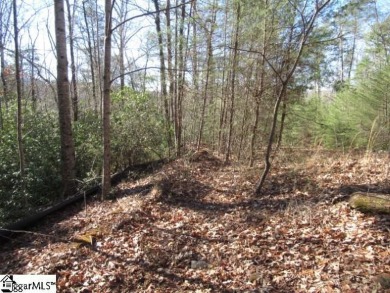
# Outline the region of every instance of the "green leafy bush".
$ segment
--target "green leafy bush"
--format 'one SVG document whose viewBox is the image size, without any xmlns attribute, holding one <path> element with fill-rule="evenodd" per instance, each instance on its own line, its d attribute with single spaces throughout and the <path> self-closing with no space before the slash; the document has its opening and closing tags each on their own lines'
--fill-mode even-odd
<svg viewBox="0 0 390 293">
<path fill-rule="evenodd" d="M 9 109 L 3 113 L 4 126 L 0 133 L 0 223 L 10 222 L 27 214 L 31 211 L 60 200 L 61 181 L 60 160 L 60 140 L 57 110 L 33 112 L 27 105 L 23 112 L 23 141 L 25 157 L 25 173 L 22 179 L 19 168 L 16 121 L 15 117 L 16 105 L 11 105 Z M 111 124 L 112 164 L 112 172 L 119 171 L 130 165 L 164 157 L 167 150 L 167 144 L 165 139 L 164 120 L 152 95 L 127 90 L 113 94 Z M 102 125 L 100 116 L 93 111 L 87 109 L 81 113 L 78 121 L 73 123 L 73 131 L 76 154 L 76 172 L 80 190 L 99 183 L 102 170 Z"/>
</svg>

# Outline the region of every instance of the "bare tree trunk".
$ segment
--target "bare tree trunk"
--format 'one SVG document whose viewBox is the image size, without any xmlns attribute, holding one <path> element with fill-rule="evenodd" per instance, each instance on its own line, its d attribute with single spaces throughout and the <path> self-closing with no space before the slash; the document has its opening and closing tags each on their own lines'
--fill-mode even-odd
<svg viewBox="0 0 390 293">
<path fill-rule="evenodd" d="M 112 25 L 112 7 L 111 0 L 105 0 L 105 39 L 104 64 L 104 73 L 103 80 L 104 86 L 103 109 L 103 165 L 102 188 L 102 194 L 101 196 L 102 200 L 109 194 L 111 187 L 111 178 L 110 180 L 111 170 L 110 166 L 111 162 L 111 153 L 110 130 L 110 114 L 111 98 L 110 94 L 111 88 L 111 41 L 112 33 L 111 29 Z"/>
<path fill-rule="evenodd" d="M 228 69 L 227 62 L 227 49 L 228 46 L 227 41 L 228 15 L 228 5 L 225 9 L 224 26 L 224 43 L 225 47 L 223 57 L 223 68 L 221 88 L 221 98 L 222 100 L 220 112 L 219 126 L 218 135 L 218 148 L 221 153 L 224 153 L 225 142 L 224 139 L 224 130 L 226 121 L 227 113 L 227 87 L 228 81 L 225 86 L 225 82 L 228 78 L 229 74 L 227 74 Z"/>
<path fill-rule="evenodd" d="M 122 95 L 125 88 L 125 74 L 124 55 L 124 49 L 125 51 L 124 44 L 124 32 L 122 28 L 122 26 L 119 30 L 119 39 L 120 37 L 119 44 L 119 65 L 120 83 L 120 88 L 122 93 Z"/>
<path fill-rule="evenodd" d="M 69 93 L 68 66 L 66 42 L 65 17 L 64 6 L 64 0 L 55 0 L 55 20 L 56 42 L 57 64 L 57 87 L 58 99 L 59 121 L 60 127 L 61 149 L 62 173 L 63 194 L 66 196 L 70 195 L 76 190 L 75 173 L 75 151 L 72 131 L 71 118 L 71 107 Z"/>
<path fill-rule="evenodd" d="M 31 65 L 31 74 L 30 79 L 31 93 L 32 109 L 35 113 L 36 112 L 37 106 L 37 96 L 35 86 L 36 88 L 35 81 L 35 68 L 32 62 Z M 32 48 L 32 53 L 31 58 L 34 63 L 35 55 L 35 43 Z"/>
<path fill-rule="evenodd" d="M 287 113 L 287 103 L 284 98 L 282 105 L 282 112 L 280 126 L 278 138 L 278 139 L 276 146 L 277 151 L 281 146 L 282 142 L 282 138 L 284 129 L 285 120 Z"/>
<path fill-rule="evenodd" d="M 266 53 L 267 41 L 267 32 L 268 34 L 267 25 L 267 20 L 268 19 L 264 18 L 263 23 L 262 34 L 263 32 L 262 39 L 262 51 L 259 62 L 260 67 L 260 81 L 258 82 L 259 86 L 256 93 L 255 98 L 255 105 L 256 103 L 255 112 L 255 118 L 251 137 L 250 148 L 250 155 L 249 166 L 253 168 L 255 157 L 255 147 L 257 135 L 259 120 L 260 108 L 260 104 L 264 94 L 265 90 L 265 86 L 266 68 L 265 69 L 266 62 L 265 57 Z M 265 7 L 268 7 L 268 0 L 265 0 Z"/>
<path fill-rule="evenodd" d="M 37 106 L 37 98 L 36 87 L 35 80 L 36 82 L 35 73 L 35 67 L 36 65 L 34 64 L 35 60 L 36 42 L 38 37 L 37 35 L 34 41 L 33 41 L 31 37 L 31 35 L 29 35 L 31 48 L 29 48 L 30 53 L 31 51 L 31 55 L 30 59 L 32 60 L 29 60 L 29 58 L 26 58 L 27 62 L 29 62 L 30 66 L 30 88 L 31 96 L 32 108 L 33 112 L 36 112 Z"/>
<path fill-rule="evenodd" d="M 341 86 L 343 86 L 344 80 L 344 45 L 343 38 L 342 33 L 343 35 L 342 27 L 341 30 L 339 34 L 341 37 L 340 36 L 339 41 L 340 59 L 340 71 L 341 69 L 340 76 Z"/>
<path fill-rule="evenodd" d="M 205 121 L 205 116 L 207 101 L 209 93 L 210 76 L 213 72 L 213 54 L 212 39 L 215 27 L 216 13 L 216 5 L 214 1 L 213 5 L 212 18 L 210 22 L 210 26 L 209 30 L 206 23 L 204 28 L 207 39 L 207 48 L 206 73 L 206 77 L 203 95 L 203 102 L 201 110 L 201 118 L 199 131 L 197 143 L 197 149 L 199 150 L 202 143 L 203 134 Z"/>
<path fill-rule="evenodd" d="M 225 162 L 229 162 L 231 153 L 233 133 L 233 123 L 235 112 L 235 90 L 236 76 L 236 72 L 238 64 L 238 38 L 240 22 L 241 7 L 240 2 L 237 2 L 236 21 L 236 25 L 234 41 L 233 58 L 232 70 L 231 81 L 231 104 L 229 122 L 228 128 L 229 127 L 227 143 L 227 150 L 225 156 Z"/>
<path fill-rule="evenodd" d="M 84 19 L 86 27 L 87 35 L 88 51 L 90 66 L 91 73 L 92 87 L 92 95 L 94 103 L 94 107 L 95 113 L 98 113 L 98 104 L 96 90 L 96 81 L 95 70 L 92 46 L 90 31 L 86 10 L 85 4 L 86 0 L 84 0 L 83 3 L 83 11 Z"/>
<path fill-rule="evenodd" d="M 167 37 L 167 55 L 168 75 L 169 87 L 170 109 L 170 122 L 172 122 L 172 118 L 174 115 L 174 103 L 175 97 L 174 99 L 175 89 L 175 82 L 173 72 L 173 68 L 172 61 L 173 63 L 172 42 L 172 37 L 170 14 L 170 0 L 167 0 L 166 7 L 166 15 Z M 172 142 L 172 137 L 171 140 Z"/>
<path fill-rule="evenodd" d="M 104 86 L 101 81 L 104 77 L 102 73 L 102 60 L 101 55 L 100 48 L 99 27 L 98 5 L 98 1 L 95 1 L 96 25 L 96 33 L 92 28 L 92 33 L 93 33 L 92 37 L 94 41 L 95 55 L 96 60 L 95 61 L 95 66 L 97 67 L 98 75 L 98 82 L 100 97 L 100 114 L 103 115 L 103 104 Z M 103 60 L 104 63 L 106 61 L 104 60 Z"/>
<path fill-rule="evenodd" d="M 247 89 L 244 108 L 244 111 L 241 123 L 240 140 L 238 150 L 237 160 L 240 161 L 242 152 L 243 142 L 245 137 L 247 137 L 247 130 L 246 126 L 248 117 L 248 110 L 249 94 L 249 90 Z"/>
<path fill-rule="evenodd" d="M 199 150 L 202 143 L 202 139 L 205 121 L 205 115 L 207 100 L 209 84 L 210 72 L 211 74 L 212 67 L 211 69 L 213 55 L 212 46 L 212 29 L 208 32 L 206 30 L 207 38 L 207 60 L 206 77 L 204 90 L 203 95 L 203 102 L 201 112 L 201 118 L 199 131 L 197 143 L 197 150 Z M 212 23 L 211 28 L 213 25 Z"/>
<path fill-rule="evenodd" d="M 160 68 L 160 75 L 161 89 L 164 106 L 164 110 L 166 127 L 166 132 L 169 152 L 170 152 L 172 145 L 170 133 L 170 121 L 169 108 L 166 75 L 165 61 L 164 52 L 164 47 L 161 28 L 160 14 L 161 13 L 157 12 L 155 18 L 156 32 L 157 32 L 159 48 Z M 160 11 L 158 0 L 153 0 L 156 11 Z"/>
<path fill-rule="evenodd" d="M 125 88 L 125 52 L 124 54 L 125 48 L 125 26 L 123 25 L 118 28 L 119 32 L 119 64 L 120 84 L 120 88 L 122 93 L 122 95 Z M 120 8 L 116 10 L 120 16 L 120 20 L 121 22 L 126 19 L 127 13 L 126 1 L 121 1 L 120 4 Z"/>
<path fill-rule="evenodd" d="M 199 86 L 200 76 L 198 68 L 199 64 L 198 53 L 198 24 L 195 18 L 199 17 L 197 11 L 197 0 L 193 0 L 192 3 L 193 14 L 192 23 L 192 45 L 191 43 L 192 51 L 192 67 L 193 71 L 192 76 L 192 81 L 193 89 L 191 97 L 192 97 L 192 109 L 190 113 L 192 114 L 192 121 L 196 121 L 198 110 L 198 106 L 197 99 L 199 94 L 200 88 Z M 196 123 L 191 123 L 191 127 L 190 132 L 192 135 L 196 135 Z"/>
<path fill-rule="evenodd" d="M 73 24 L 74 12 L 72 13 L 70 9 L 70 5 L 69 0 L 66 0 L 67 9 L 68 15 L 68 19 L 69 41 L 70 50 L 71 64 L 71 83 L 72 87 L 71 96 L 73 112 L 73 120 L 76 121 L 78 120 L 78 94 L 77 90 L 76 69 L 74 53 L 74 43 L 73 28 Z M 76 0 L 74 4 L 74 8 L 76 5 Z"/>
<path fill-rule="evenodd" d="M 276 130 L 277 120 L 279 108 L 280 104 L 285 93 L 287 87 L 287 83 L 283 83 L 280 90 L 279 94 L 278 94 L 276 102 L 274 106 L 272 124 L 267 146 L 266 153 L 264 158 L 265 164 L 264 170 L 260 179 L 256 185 L 255 193 L 260 194 L 262 188 L 271 166 L 270 157 L 272 151 L 272 147 L 275 134 Z"/>
<path fill-rule="evenodd" d="M 14 29 L 14 34 L 15 56 L 15 75 L 17 91 L 17 135 L 19 158 L 19 168 L 20 176 L 23 181 L 25 170 L 25 164 L 23 144 L 22 131 L 22 100 L 21 81 L 21 77 L 20 79 L 21 73 L 20 66 L 19 53 L 20 55 L 19 48 L 19 34 L 17 18 L 17 5 L 16 0 L 13 0 L 13 7 Z"/>
<path fill-rule="evenodd" d="M 178 62 L 178 72 L 179 70 L 177 81 L 177 91 L 176 96 L 177 94 L 176 106 L 175 129 L 176 151 L 176 156 L 180 158 L 182 146 L 182 137 L 183 133 L 182 124 L 183 109 L 184 83 L 184 66 L 185 68 L 184 59 L 184 31 L 185 9 L 185 0 L 181 0 L 181 13 L 179 29 L 179 34 L 176 40 L 178 43 L 178 50 L 177 54 Z"/>
<path fill-rule="evenodd" d="M 259 120 L 260 106 L 260 102 L 256 100 L 255 115 L 254 119 L 255 118 L 252 130 L 251 140 L 250 147 L 250 157 L 249 166 L 252 167 L 253 167 L 254 163 L 255 153 L 255 148 L 256 136 L 258 129 Z"/>
<path fill-rule="evenodd" d="M 264 159 L 265 163 L 265 167 L 260 179 L 255 187 L 255 194 L 260 195 L 263 185 L 271 167 L 270 158 L 274 138 L 275 134 L 279 109 L 280 104 L 286 93 L 290 81 L 297 67 L 300 60 L 308 38 L 313 28 L 315 22 L 320 12 L 329 4 L 331 0 L 326 0 L 320 4 L 317 3 L 311 16 L 306 19 L 302 12 L 297 10 L 303 22 L 302 30 L 299 35 L 299 46 L 296 51 L 296 56 L 292 59 L 289 52 L 291 47 L 295 47 L 290 43 L 287 50 L 288 54 L 284 57 L 289 59 L 287 60 L 283 60 L 282 64 L 284 64 L 285 68 L 281 68 L 280 72 L 276 72 L 281 83 L 280 87 L 274 107 L 272 123 L 267 146 L 266 153 Z M 280 73 L 284 71 L 285 73 L 284 78 Z M 290 36 L 294 35 L 292 27 Z"/>
<path fill-rule="evenodd" d="M 348 80 L 351 80 L 351 76 L 353 68 L 353 66 L 355 59 L 356 42 L 358 30 L 357 25 L 357 21 L 355 18 L 354 22 L 355 21 L 353 29 L 354 29 L 353 36 L 351 52 L 350 60 L 348 70 Z"/>
</svg>

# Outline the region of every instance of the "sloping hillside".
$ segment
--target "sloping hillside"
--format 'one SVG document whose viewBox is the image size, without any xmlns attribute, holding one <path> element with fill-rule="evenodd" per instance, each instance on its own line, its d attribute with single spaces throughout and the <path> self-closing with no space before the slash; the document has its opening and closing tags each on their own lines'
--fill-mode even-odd
<svg viewBox="0 0 390 293">
<path fill-rule="evenodd" d="M 235 164 L 225 165 L 209 151 L 204 150 L 189 157 L 169 163 L 157 172 L 136 182 L 123 182 L 115 188 L 115 199 L 102 202 L 96 200 L 80 205 L 76 205 L 49 218 L 31 233 L 24 233 L 2 247 L 0 257 L 2 274 L 57 274 L 58 292 L 374 292 L 382 292 L 389 284 L 388 275 L 390 271 L 389 232 L 390 217 L 386 216 L 365 215 L 350 208 L 347 203 L 348 195 L 355 191 L 365 191 L 390 193 L 388 157 L 378 155 L 367 157 L 324 153 L 311 155 L 299 160 L 292 154 L 280 156 L 275 162 L 262 197 L 252 197 L 252 190 L 261 170 L 257 168 L 249 168 Z"/>
</svg>

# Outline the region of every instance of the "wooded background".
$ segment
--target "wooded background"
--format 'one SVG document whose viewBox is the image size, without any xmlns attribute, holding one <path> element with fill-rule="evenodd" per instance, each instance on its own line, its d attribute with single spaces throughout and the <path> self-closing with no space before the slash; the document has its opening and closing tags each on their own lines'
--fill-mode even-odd
<svg viewBox="0 0 390 293">
<path fill-rule="evenodd" d="M 362 0 L 337 1 L 333 0 L 184 0 L 116 1 L 76 0 L 34 1 L 10 0 L 0 2 L 0 56 L 1 60 L 0 113 L 0 222 L 7 223 L 37 208 L 51 203 L 102 181 L 102 196 L 110 193 L 110 175 L 132 164 L 160 158 L 179 156 L 206 147 L 222 154 L 226 162 L 234 160 L 253 166 L 265 155 L 265 170 L 257 186 L 258 192 L 270 166 L 270 155 L 280 147 L 339 149 L 343 151 L 360 148 L 369 151 L 388 151 L 390 136 L 389 90 L 390 82 L 390 14 L 385 2 Z"/>
</svg>

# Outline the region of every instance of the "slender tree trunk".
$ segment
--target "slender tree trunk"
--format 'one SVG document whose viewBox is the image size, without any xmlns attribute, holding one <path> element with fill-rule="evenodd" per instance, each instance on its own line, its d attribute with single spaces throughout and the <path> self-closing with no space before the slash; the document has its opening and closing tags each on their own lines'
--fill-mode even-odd
<svg viewBox="0 0 390 293">
<path fill-rule="evenodd" d="M 31 74 L 30 79 L 31 93 L 32 109 L 35 113 L 36 112 L 37 106 L 37 96 L 35 86 L 36 88 L 35 81 L 35 68 L 32 62 L 31 65 Z M 32 49 L 32 53 L 31 57 L 33 63 L 35 59 L 35 46 L 33 46 Z"/>
<path fill-rule="evenodd" d="M 122 27 L 119 29 L 120 31 L 119 35 L 120 33 L 119 39 L 120 37 L 119 44 L 119 64 L 120 82 L 120 88 L 122 93 L 122 95 L 125 88 L 125 73 L 124 54 L 124 49 L 125 51 L 124 44 L 124 32 L 122 28 Z"/>
<path fill-rule="evenodd" d="M 93 35 L 92 37 L 94 41 L 95 55 L 96 60 L 95 63 L 96 68 L 97 66 L 98 78 L 99 76 L 98 81 L 100 97 L 100 114 L 103 115 L 103 108 L 104 82 L 102 84 L 102 78 L 104 79 L 102 72 L 102 60 L 100 48 L 99 26 L 98 4 L 98 1 L 95 1 L 95 8 L 96 28 L 95 26 L 96 31 L 92 30 Z M 104 63 L 106 61 L 104 60 L 103 60 Z"/>
<path fill-rule="evenodd" d="M 200 89 L 199 85 L 200 77 L 198 68 L 199 64 L 198 55 L 198 25 L 196 19 L 198 17 L 197 8 L 197 0 L 193 0 L 192 3 L 193 14 L 194 16 L 192 19 L 192 46 L 191 44 L 192 50 L 192 66 L 193 72 L 192 77 L 193 91 L 191 96 L 192 98 L 192 109 L 190 112 L 192 116 L 191 119 L 193 121 L 197 121 L 198 105 L 197 101 Z M 196 123 L 191 123 L 190 133 L 195 136 L 197 131 Z"/>
<path fill-rule="evenodd" d="M 72 130 L 71 107 L 69 93 L 68 66 L 66 42 L 65 19 L 64 4 L 64 0 L 55 0 L 55 22 L 56 42 L 57 64 L 57 82 L 58 104 L 60 130 L 61 148 L 62 174 L 63 194 L 66 196 L 70 195 L 76 190 L 75 173 L 75 151 Z"/>
<path fill-rule="evenodd" d="M 98 104 L 96 90 L 96 81 L 95 70 L 92 46 L 90 31 L 86 10 L 85 4 L 85 0 L 83 2 L 83 9 L 84 21 L 86 26 L 87 36 L 88 50 L 88 54 L 90 65 L 91 74 L 92 86 L 92 96 L 94 103 L 94 107 L 95 113 L 98 113 Z"/>
<path fill-rule="evenodd" d="M 258 128 L 259 120 L 260 106 L 260 102 L 258 101 L 256 101 L 255 113 L 254 118 L 255 118 L 252 130 L 251 140 L 250 147 L 250 157 L 249 166 L 252 167 L 253 167 L 254 163 L 255 153 L 255 146 Z"/>
<path fill-rule="evenodd" d="M 20 176 L 23 181 L 25 170 L 25 164 L 23 144 L 22 131 L 22 100 L 21 81 L 21 77 L 20 79 L 21 73 L 20 67 L 19 52 L 19 34 L 17 18 L 17 5 L 16 0 L 13 0 L 13 7 L 14 29 L 14 34 L 15 56 L 15 75 L 17 91 L 17 136 L 19 156 L 19 168 Z"/>
<path fill-rule="evenodd" d="M 255 118 L 253 126 L 252 131 L 250 146 L 250 155 L 249 166 L 253 168 L 255 157 L 255 151 L 258 128 L 260 111 L 261 99 L 262 101 L 263 97 L 265 91 L 265 87 L 266 67 L 265 69 L 266 62 L 265 58 L 266 54 L 268 32 L 267 25 L 267 18 L 264 18 L 263 22 L 262 33 L 262 52 L 260 57 L 259 64 L 261 68 L 255 72 L 260 72 L 259 79 L 260 79 L 258 83 L 259 85 L 257 92 L 255 96 Z M 269 4 L 268 0 L 265 0 L 264 2 L 266 10 Z"/>
<path fill-rule="evenodd" d="M 284 69 L 285 73 L 284 78 L 279 72 L 278 76 L 280 80 L 281 84 L 276 100 L 274 107 L 272 123 L 267 146 L 266 153 L 264 159 L 265 163 L 265 167 L 260 179 L 256 185 L 255 190 L 255 194 L 260 195 L 263 185 L 271 167 L 270 158 L 274 138 L 276 130 L 277 121 L 280 104 L 286 94 L 289 83 L 297 67 L 300 60 L 308 38 L 313 28 L 315 22 L 319 14 L 332 0 L 327 0 L 320 5 L 319 6 L 318 2 L 313 13 L 304 24 L 303 29 L 299 36 L 299 46 L 296 52 L 296 56 L 292 59 L 289 52 L 289 47 L 287 50 L 288 54 L 284 57 L 289 59 L 281 63 L 288 67 L 286 68 L 281 68 L 281 73 Z M 301 17 L 303 19 L 306 17 L 302 14 Z M 294 47 L 290 43 L 289 46 Z M 294 31 L 292 27 L 291 32 Z M 293 36 L 293 33 L 289 34 Z"/>
<path fill-rule="evenodd" d="M 342 33 L 343 35 L 342 27 L 340 33 L 341 36 L 339 40 L 339 44 L 340 56 L 339 55 L 340 61 L 340 78 L 341 84 L 343 87 L 344 79 L 344 43 Z"/>
<path fill-rule="evenodd" d="M 5 24 L 3 22 L 3 18 L 4 16 L 3 11 L 0 11 L 0 53 L 1 79 L 2 83 L 3 93 L 2 97 L 0 97 L 0 130 L 3 129 L 3 118 L 2 113 L 3 102 L 5 102 L 8 96 L 8 90 L 6 78 L 5 73 L 5 48 L 3 43 L 5 32 L 2 30 L 5 28 Z"/>
<path fill-rule="evenodd" d="M 224 138 L 224 131 L 227 114 L 227 83 L 228 85 L 227 78 L 229 76 L 228 71 L 228 62 L 227 53 L 228 41 L 227 43 L 228 19 L 228 7 L 227 4 L 225 9 L 224 26 L 224 43 L 225 47 L 223 57 L 223 67 L 221 89 L 221 97 L 222 101 L 221 104 L 219 124 L 218 137 L 218 148 L 221 153 L 224 153 L 226 144 Z M 226 85 L 225 83 L 226 80 Z"/>
<path fill-rule="evenodd" d="M 75 14 L 71 12 L 69 0 L 66 0 L 67 9 L 68 15 L 68 19 L 69 41 L 70 50 L 71 64 L 71 83 L 72 87 L 71 96 L 73 112 L 73 120 L 76 121 L 78 120 L 78 95 L 77 88 L 76 69 L 74 51 L 74 46 L 73 25 L 73 19 L 72 14 L 74 15 Z M 76 5 L 76 3 L 73 4 Z"/>
<path fill-rule="evenodd" d="M 204 90 L 203 95 L 203 102 L 201 110 L 201 118 L 199 131 L 197 143 L 197 150 L 199 150 L 201 146 L 202 142 L 202 138 L 204 129 L 205 119 L 205 115 L 207 100 L 208 93 L 209 83 L 210 74 L 212 70 L 211 66 L 212 64 L 213 53 L 212 48 L 212 29 L 208 32 L 206 32 L 207 38 L 207 60 L 206 77 Z"/>
<path fill-rule="evenodd" d="M 231 81 L 231 104 L 229 120 L 229 126 L 227 144 L 227 150 L 225 156 L 225 162 L 229 162 L 231 153 L 233 134 L 233 123 L 235 112 L 235 90 L 236 76 L 236 72 L 238 64 L 238 36 L 239 32 L 240 22 L 241 7 L 240 2 L 237 2 L 236 21 L 236 25 L 234 41 L 233 58 L 232 70 Z"/>
<path fill-rule="evenodd" d="M 353 66 L 355 59 L 356 41 L 358 28 L 357 27 L 357 21 L 355 18 L 354 30 L 352 44 L 350 60 L 348 68 L 348 81 L 352 80 L 351 79 L 351 76 L 353 68 Z"/>
<path fill-rule="evenodd" d="M 245 100 L 244 111 L 241 123 L 240 140 L 238 150 L 237 160 L 240 161 L 241 159 L 242 150 L 243 144 L 245 137 L 247 137 L 247 126 L 246 128 L 247 123 L 249 108 L 248 110 L 249 96 L 249 91 L 247 88 L 246 92 L 246 96 Z"/>
<path fill-rule="evenodd" d="M 179 124 L 178 121 L 178 79 L 179 81 L 178 74 L 178 38 L 179 40 L 178 33 L 178 8 L 176 8 L 175 11 L 175 30 L 174 57 L 174 63 L 173 61 L 174 67 L 174 72 L 173 70 L 174 76 L 174 82 L 175 80 L 174 88 L 173 109 L 174 130 L 175 146 L 175 154 L 177 157 L 178 143 L 177 136 Z M 176 7 L 178 3 L 178 0 L 176 0 Z"/>
<path fill-rule="evenodd" d="M 220 112 L 219 126 L 218 135 L 218 147 L 220 152 L 223 153 L 225 152 L 225 147 L 224 149 L 225 144 L 224 135 L 224 130 L 226 122 L 227 112 L 227 91 L 222 90 L 222 100 Z M 222 83 L 222 88 L 224 89 L 225 87 Z M 225 80 L 224 76 L 222 80 Z"/>
<path fill-rule="evenodd" d="M 112 7 L 111 0 L 105 0 L 105 41 L 104 48 L 105 46 L 104 57 L 104 70 L 103 83 L 104 87 L 103 108 L 103 165 L 102 188 L 102 200 L 109 194 L 111 187 L 111 177 L 110 179 L 111 171 L 110 165 L 111 163 L 111 153 L 110 130 L 110 114 L 111 98 L 110 94 L 111 88 L 111 41 L 112 33 L 111 29 L 112 25 Z"/>
<path fill-rule="evenodd" d="M 35 80 L 36 82 L 35 74 L 36 76 L 35 68 L 36 66 L 34 62 L 36 62 L 35 61 L 36 44 L 37 36 L 34 41 L 32 40 L 30 35 L 30 42 L 31 48 L 28 49 L 31 53 L 31 57 L 26 59 L 30 66 L 30 90 L 31 96 L 32 108 L 33 112 L 36 112 L 37 108 L 37 101 L 36 84 Z"/>
<path fill-rule="evenodd" d="M 166 127 L 166 131 L 168 146 L 169 152 L 172 146 L 170 132 L 170 122 L 169 107 L 167 87 L 165 62 L 164 51 L 163 37 L 161 29 L 161 25 L 160 14 L 161 13 L 157 12 L 155 18 L 156 32 L 157 32 L 159 48 L 160 68 L 160 76 L 161 90 L 164 106 L 164 110 Z M 158 0 L 153 0 L 156 12 L 160 10 L 160 9 Z"/>
<path fill-rule="evenodd" d="M 182 0 L 180 23 L 179 28 L 179 34 L 176 42 L 178 42 L 178 70 L 179 70 L 177 82 L 177 97 L 176 120 L 176 127 L 175 131 L 176 147 L 176 156 L 180 158 L 182 146 L 182 139 L 183 131 L 182 127 L 183 117 L 183 107 L 184 85 L 184 66 L 185 68 L 184 59 L 184 31 L 185 9 L 185 0 Z"/>
<path fill-rule="evenodd" d="M 174 115 L 174 103 L 175 97 L 174 99 L 175 91 L 175 81 L 173 73 L 173 66 L 172 61 L 173 63 L 172 42 L 172 33 L 171 29 L 170 10 L 170 0 L 167 0 L 166 7 L 166 15 L 167 37 L 167 55 L 168 75 L 169 87 L 170 109 L 170 121 L 172 124 L 172 118 Z"/>
<path fill-rule="evenodd" d="M 122 95 L 125 88 L 125 26 L 123 25 L 118 28 L 119 32 L 119 64 L 120 84 L 120 88 L 122 93 Z M 117 11 L 120 16 L 120 20 L 121 22 L 126 19 L 127 12 L 126 1 L 121 1 L 120 4 L 120 9 L 121 10 Z M 134 85 L 133 88 L 134 90 Z"/>
<path fill-rule="evenodd" d="M 282 143 L 282 139 L 284 128 L 285 120 L 287 113 L 287 103 L 285 100 L 286 97 L 284 97 L 282 105 L 282 112 L 280 126 L 279 132 L 278 139 L 276 146 L 277 151 L 279 149 L 280 149 Z"/>
<path fill-rule="evenodd" d="M 277 120 L 279 108 L 281 102 L 286 90 L 287 85 L 288 84 L 284 82 L 281 86 L 281 88 L 274 106 L 272 124 L 267 145 L 265 157 L 264 156 L 265 165 L 264 170 L 260 179 L 256 185 L 255 193 L 260 194 L 262 188 L 271 166 L 270 157 L 272 151 L 272 147 L 275 134 L 276 130 Z"/>
</svg>

